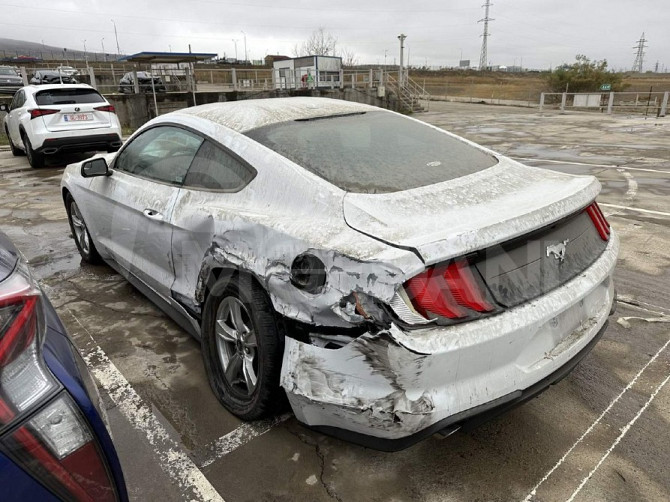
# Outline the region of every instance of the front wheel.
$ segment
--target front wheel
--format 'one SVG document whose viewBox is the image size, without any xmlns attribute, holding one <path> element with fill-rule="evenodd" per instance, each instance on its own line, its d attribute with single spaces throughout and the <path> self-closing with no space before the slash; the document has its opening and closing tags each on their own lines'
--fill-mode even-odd
<svg viewBox="0 0 670 502">
<path fill-rule="evenodd" d="M 23 133 L 23 141 L 26 154 L 30 165 L 34 168 L 43 168 L 45 165 L 45 157 L 43 153 L 37 152 L 33 149 L 30 141 L 27 134 Z"/>
<path fill-rule="evenodd" d="M 71 194 L 67 193 L 65 200 L 66 209 L 69 223 L 76 246 L 83 260 L 88 263 L 93 264 L 101 264 L 102 260 L 91 238 L 90 234 L 79 209 Z"/>
<path fill-rule="evenodd" d="M 283 345 L 272 305 L 264 290 L 249 277 L 234 275 L 219 280 L 214 286 L 208 297 L 204 307 L 202 348 L 204 362 L 211 388 L 225 408 L 244 420 L 253 420 L 277 411 L 281 405 L 283 396 L 279 383 Z"/>
</svg>

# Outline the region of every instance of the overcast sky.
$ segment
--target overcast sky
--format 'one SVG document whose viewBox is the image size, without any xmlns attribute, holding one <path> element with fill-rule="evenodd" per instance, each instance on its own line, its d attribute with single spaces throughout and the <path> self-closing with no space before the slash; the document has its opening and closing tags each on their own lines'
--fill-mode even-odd
<svg viewBox="0 0 670 502">
<path fill-rule="evenodd" d="M 322 26 L 337 38 L 339 46 L 352 50 L 360 63 L 384 64 L 385 50 L 387 63 L 392 64 L 399 52 L 398 34 L 407 34 L 406 45 L 411 65 L 452 66 L 462 57 L 478 64 L 481 45 L 482 24 L 476 22 L 484 16 L 483 0 L 404 1 L 394 0 L 337 0 L 329 2 L 314 0 L 235 0 L 231 1 L 139 0 L 12 0 L 1 3 L 0 37 L 20 39 L 78 50 L 84 47 L 101 52 L 102 42 L 107 52 L 116 52 L 112 18 L 116 22 L 120 50 L 125 53 L 148 51 L 188 51 L 189 42 L 194 52 L 212 52 L 235 58 L 235 38 L 238 58 L 243 59 L 245 33 L 248 59 L 260 59 L 269 53 L 293 55 L 293 47 L 306 39 L 312 31 Z M 488 58 L 491 65 L 520 65 L 529 68 L 546 68 L 573 61 L 576 53 L 583 53 L 593 59 L 607 59 L 613 69 L 630 69 L 635 58 L 635 46 L 643 31 L 648 42 L 644 70 L 653 70 L 657 60 L 661 68 L 670 66 L 670 5 L 667 0 L 567 0 L 557 1 L 521 0 L 495 0 L 491 12 Z"/>
</svg>

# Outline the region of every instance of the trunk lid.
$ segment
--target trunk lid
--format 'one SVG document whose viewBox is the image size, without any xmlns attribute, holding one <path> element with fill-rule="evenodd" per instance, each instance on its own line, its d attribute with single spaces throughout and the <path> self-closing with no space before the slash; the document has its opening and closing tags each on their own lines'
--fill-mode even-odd
<svg viewBox="0 0 670 502">
<path fill-rule="evenodd" d="M 35 97 L 37 103 L 40 109 L 58 110 L 56 113 L 41 116 L 38 120 L 42 120 L 46 129 L 52 132 L 106 128 L 112 125 L 110 113 L 95 109 L 109 104 L 98 92 L 92 89 L 76 88 L 62 88 L 60 89 L 52 89 L 38 92 Z"/>
<path fill-rule="evenodd" d="M 343 203 L 344 216 L 348 225 L 361 232 L 395 246 L 416 250 L 427 265 L 433 264 L 480 250 L 511 240 L 547 226 L 588 206 L 600 192 L 600 183 L 593 176 L 575 176 L 529 167 L 504 157 L 499 157 L 499 164 L 476 173 L 441 183 L 400 192 L 381 194 L 346 193 Z"/>
</svg>

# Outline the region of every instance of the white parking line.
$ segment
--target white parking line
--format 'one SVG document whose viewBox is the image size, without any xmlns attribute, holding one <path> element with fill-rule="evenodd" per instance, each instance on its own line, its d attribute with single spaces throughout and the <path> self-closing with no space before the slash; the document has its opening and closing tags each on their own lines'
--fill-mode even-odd
<svg viewBox="0 0 670 502">
<path fill-rule="evenodd" d="M 600 467 L 614 449 L 628 432 L 632 426 L 640 417 L 657 395 L 670 379 L 670 375 L 668 375 L 662 383 L 656 388 L 642 408 L 638 412 L 632 420 L 625 426 L 621 430 L 620 436 L 619 435 L 589 474 L 585 477 L 577 488 L 566 502 L 572 502 L 585 485 Z"/>
<path fill-rule="evenodd" d="M 293 414 L 287 413 L 275 418 L 242 424 L 232 431 L 216 440 L 206 449 L 213 451 L 212 456 L 201 462 L 199 467 L 203 468 L 206 467 L 239 447 L 264 434 L 277 425 L 290 418 Z"/>
<path fill-rule="evenodd" d="M 622 168 L 616 169 L 625 177 L 628 184 L 628 189 L 625 195 L 626 201 L 630 202 L 636 197 L 638 189 L 638 184 L 633 175 L 628 172 Z"/>
<path fill-rule="evenodd" d="M 178 486 L 184 500 L 209 501 L 223 502 L 223 499 L 195 464 L 182 449 L 178 443 L 174 441 L 153 412 L 150 406 L 145 403 L 105 353 L 96 343 L 90 333 L 73 313 L 68 309 L 70 314 L 92 340 L 92 348 L 82 352 L 84 360 L 101 387 L 106 391 L 119 410 L 135 429 L 142 433 L 152 447 L 162 469 Z"/>
<path fill-rule="evenodd" d="M 602 168 L 611 169 L 621 169 L 644 172 L 660 173 L 663 174 L 670 175 L 670 170 L 663 170 L 644 168 L 639 168 L 608 164 L 599 164 L 579 162 L 564 160 L 560 160 L 536 158 L 532 158 L 512 157 L 516 160 L 523 161 L 533 161 L 545 163 L 550 163 L 568 165 L 573 165 Z"/>
<path fill-rule="evenodd" d="M 670 212 L 664 212 L 652 210 L 631 207 L 599 202 L 598 204 L 601 206 L 617 209 L 623 210 L 627 210 L 646 214 L 650 214 L 659 216 L 670 217 Z"/>
<path fill-rule="evenodd" d="M 640 370 L 624 389 L 615 397 L 605 409 L 587 429 L 565 453 L 558 461 L 533 488 L 527 496 L 523 500 L 523 502 L 530 502 L 536 494 L 538 489 L 564 462 L 571 453 L 600 422 L 604 417 L 621 398 L 636 382 L 642 374 L 658 357 L 670 344 L 670 340 L 668 340 Z"/>
</svg>

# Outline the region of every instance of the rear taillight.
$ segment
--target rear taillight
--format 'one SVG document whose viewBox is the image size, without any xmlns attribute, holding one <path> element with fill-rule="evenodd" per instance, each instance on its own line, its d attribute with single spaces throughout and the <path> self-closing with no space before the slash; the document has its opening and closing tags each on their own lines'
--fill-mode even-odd
<svg viewBox="0 0 670 502">
<path fill-rule="evenodd" d="M 33 119 L 47 115 L 58 113 L 61 110 L 53 109 L 44 109 L 36 108 L 38 109 L 33 109 L 29 110 L 30 115 L 32 120 Z"/>
<path fill-rule="evenodd" d="M 595 201 L 587 207 L 586 210 L 601 238 L 606 241 L 608 240 L 611 232 L 611 228 L 609 223 L 606 219 L 604 215 L 596 202 Z"/>
<path fill-rule="evenodd" d="M 0 438 L 1 448 L 17 463 L 63 500 L 92 501 L 114 501 L 116 495 L 104 462 L 88 425 L 70 396 L 64 390 L 57 394 L 61 386 L 46 366 L 42 353 L 46 324 L 41 293 L 22 260 L 10 277 L 0 283 L 0 430 L 13 430 Z"/>
<path fill-rule="evenodd" d="M 458 259 L 445 264 L 432 267 L 407 281 L 404 286 L 408 296 L 416 311 L 427 319 L 437 316 L 444 317 L 451 319 L 462 320 L 476 313 L 485 313 L 495 311 L 495 307 L 487 298 L 486 291 L 476 278 L 471 266 L 465 259 Z"/>
<path fill-rule="evenodd" d="M 113 105 L 105 105 L 103 106 L 95 107 L 94 109 L 98 111 L 108 112 L 111 113 L 115 113 L 115 109 Z"/>
</svg>

